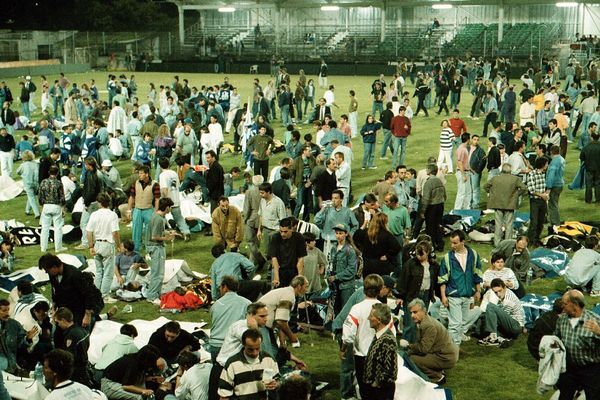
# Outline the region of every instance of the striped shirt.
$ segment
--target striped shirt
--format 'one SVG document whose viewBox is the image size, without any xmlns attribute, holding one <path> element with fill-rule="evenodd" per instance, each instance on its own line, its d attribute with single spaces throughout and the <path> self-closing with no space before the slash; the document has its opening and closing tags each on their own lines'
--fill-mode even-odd
<svg viewBox="0 0 600 400">
<path fill-rule="evenodd" d="M 234 397 L 238 400 L 261 400 L 267 398 L 267 392 L 262 381 L 264 371 L 270 370 L 275 379 L 279 377 L 279 372 L 277 364 L 269 355 L 261 351 L 258 358 L 254 361 L 250 362 L 242 350 L 228 360 L 221 374 L 218 386 L 218 395 L 223 398 L 229 398 Z"/>
<path fill-rule="evenodd" d="M 510 289 L 515 290 L 519 288 L 519 282 L 514 273 L 510 268 L 503 268 L 500 270 L 494 270 L 490 268 L 484 272 L 483 277 L 484 286 L 489 287 L 492 280 L 497 278 L 501 279 L 504 283 L 511 282 L 514 286 Z"/>
<path fill-rule="evenodd" d="M 453 148 L 453 143 L 454 134 L 450 128 L 443 128 L 440 134 L 440 148 L 443 150 L 447 151 L 451 151 Z"/>
<path fill-rule="evenodd" d="M 540 171 L 536 169 L 528 174 L 526 182 L 529 193 L 533 199 L 535 193 L 541 193 L 545 192 L 546 188 L 545 177 L 545 173 Z"/>
<path fill-rule="evenodd" d="M 509 314 L 511 318 L 515 319 L 522 328 L 525 322 L 524 310 L 522 304 L 518 298 L 511 290 L 507 288 L 504 299 L 501 299 L 498 304 L 501 308 Z"/>
</svg>

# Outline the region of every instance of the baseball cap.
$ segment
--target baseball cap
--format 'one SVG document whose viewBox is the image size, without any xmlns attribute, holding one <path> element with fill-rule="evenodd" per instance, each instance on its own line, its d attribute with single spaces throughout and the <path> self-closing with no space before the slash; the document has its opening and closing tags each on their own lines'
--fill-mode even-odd
<svg viewBox="0 0 600 400">
<path fill-rule="evenodd" d="M 396 280 L 392 278 L 392 277 L 388 275 L 383 275 L 382 278 L 384 282 L 384 286 L 391 289 L 394 289 L 396 285 Z"/>
<path fill-rule="evenodd" d="M 347 225 L 343 223 L 338 223 L 340 224 L 336 224 L 333 228 L 333 230 L 338 230 L 346 232 L 349 232 L 349 229 Z"/>
<path fill-rule="evenodd" d="M 106 159 L 107 160 L 103 160 L 101 164 L 102 167 L 112 167 L 112 162 L 110 160 Z"/>
</svg>

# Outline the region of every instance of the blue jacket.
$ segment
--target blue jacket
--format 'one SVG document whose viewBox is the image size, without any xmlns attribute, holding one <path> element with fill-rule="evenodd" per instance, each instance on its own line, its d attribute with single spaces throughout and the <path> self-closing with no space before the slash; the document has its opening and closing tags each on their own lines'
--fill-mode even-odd
<svg viewBox="0 0 600 400">
<path fill-rule="evenodd" d="M 360 132 L 363 138 L 363 143 L 375 143 L 376 141 L 376 134 L 378 130 L 382 127 L 380 123 L 374 122 L 376 123 L 367 123 L 362 127 Z"/>
<path fill-rule="evenodd" d="M 467 259 L 465 272 L 461 267 L 453 251 L 449 251 L 441 260 L 438 282 L 441 285 L 446 285 L 445 293 L 447 297 L 471 297 L 475 292 L 475 286 L 482 283 L 482 272 L 480 260 L 478 253 L 472 248 L 465 246 L 467 250 Z"/>
<path fill-rule="evenodd" d="M 331 251 L 331 261 L 333 268 L 333 274 L 335 277 L 340 289 L 344 289 L 355 286 L 355 278 L 357 266 L 357 255 L 353 248 L 346 242 L 343 247 L 338 252 L 337 248 L 337 244 L 334 244 Z"/>
<path fill-rule="evenodd" d="M 546 186 L 548 189 L 557 188 L 562 188 L 564 185 L 565 159 L 559 155 L 552 158 L 548 167 L 546 175 Z"/>
</svg>

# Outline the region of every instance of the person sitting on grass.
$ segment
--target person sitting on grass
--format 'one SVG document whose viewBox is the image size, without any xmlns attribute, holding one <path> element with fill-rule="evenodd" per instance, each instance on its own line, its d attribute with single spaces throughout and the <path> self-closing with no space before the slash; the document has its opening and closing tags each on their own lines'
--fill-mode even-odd
<svg viewBox="0 0 600 400">
<path fill-rule="evenodd" d="M 592 297 L 600 297 L 600 253 L 598 253 L 599 245 L 599 240 L 597 236 L 590 235 L 585 240 L 584 247 L 576 251 L 568 265 L 564 277 L 567 284 L 574 287 L 581 288 L 586 288 L 591 282 L 592 288 L 590 295 Z"/>
<path fill-rule="evenodd" d="M 512 339 L 516 339 L 523 330 L 525 319 L 523 307 L 514 292 L 507 288 L 503 280 L 499 278 L 496 278 L 491 281 L 491 289 L 495 296 L 490 296 L 490 301 L 485 308 L 484 317 L 484 325 L 483 332 L 489 334 L 483 339 L 478 341 L 478 344 L 485 346 L 499 346 L 505 348 L 512 344 Z"/>
<path fill-rule="evenodd" d="M 489 289 L 493 279 L 498 278 L 503 280 L 507 288 L 511 289 L 520 299 L 525 293 L 514 273 L 511 269 L 505 267 L 505 262 L 504 255 L 500 253 L 496 253 L 491 255 L 491 266 L 483 273 L 483 285 L 484 289 Z M 518 293 L 522 293 L 520 297 Z"/>
</svg>

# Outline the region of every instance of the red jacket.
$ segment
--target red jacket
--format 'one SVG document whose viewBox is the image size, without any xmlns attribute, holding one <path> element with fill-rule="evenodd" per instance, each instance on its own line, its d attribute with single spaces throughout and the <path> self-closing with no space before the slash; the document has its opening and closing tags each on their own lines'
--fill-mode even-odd
<svg viewBox="0 0 600 400">
<path fill-rule="evenodd" d="M 411 130 L 411 122 L 409 118 L 405 116 L 397 115 L 392 120 L 390 128 L 391 128 L 392 134 L 396 137 L 406 138 L 410 134 Z"/>
</svg>

